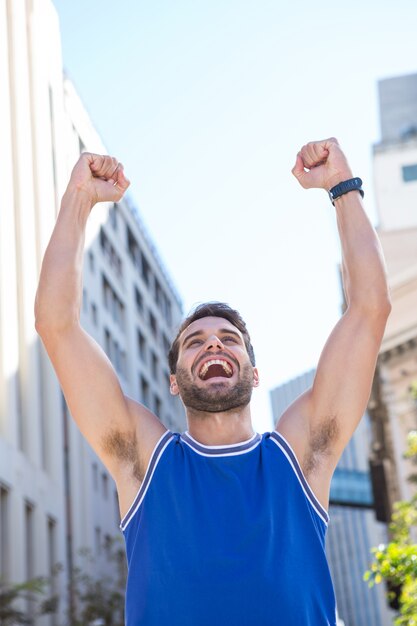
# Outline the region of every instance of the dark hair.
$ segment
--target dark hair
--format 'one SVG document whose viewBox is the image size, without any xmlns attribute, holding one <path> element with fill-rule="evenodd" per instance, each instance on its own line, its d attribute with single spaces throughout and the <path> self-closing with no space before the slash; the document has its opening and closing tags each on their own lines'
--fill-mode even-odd
<svg viewBox="0 0 417 626">
<path fill-rule="evenodd" d="M 254 351 L 246 325 L 239 312 L 231 308 L 228 304 L 214 301 L 200 304 L 188 314 L 180 326 L 176 336 L 170 348 L 168 355 L 168 361 L 171 374 L 175 374 L 179 351 L 179 338 L 181 334 L 190 324 L 199 319 L 206 317 L 220 317 L 226 319 L 238 329 L 242 334 L 249 357 L 252 365 L 255 366 L 255 358 Z"/>
</svg>

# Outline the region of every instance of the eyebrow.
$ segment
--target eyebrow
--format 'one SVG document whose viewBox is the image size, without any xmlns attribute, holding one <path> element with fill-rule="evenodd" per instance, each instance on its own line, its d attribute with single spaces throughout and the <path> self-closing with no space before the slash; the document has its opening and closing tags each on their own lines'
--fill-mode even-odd
<svg viewBox="0 0 417 626">
<path fill-rule="evenodd" d="M 234 335 L 240 340 L 241 340 L 241 336 L 238 332 L 228 328 L 220 328 L 217 332 L 220 334 L 229 334 Z M 193 332 L 192 332 L 183 339 L 182 345 L 185 345 L 186 342 L 193 337 L 197 336 L 201 336 L 203 334 L 203 330 L 198 330 Z"/>
</svg>

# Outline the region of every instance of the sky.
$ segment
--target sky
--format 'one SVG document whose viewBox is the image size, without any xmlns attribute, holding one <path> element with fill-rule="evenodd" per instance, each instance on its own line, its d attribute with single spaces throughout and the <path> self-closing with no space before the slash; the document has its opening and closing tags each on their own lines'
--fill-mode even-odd
<svg viewBox="0 0 417 626">
<path fill-rule="evenodd" d="M 291 173 L 297 151 L 308 141 L 336 136 L 346 153 L 355 174 L 363 179 L 367 212 L 375 225 L 377 221 L 372 174 L 372 145 L 379 140 L 378 80 L 417 71 L 416 0 L 354 0 L 348 3 L 264 0 L 127 0 L 116 3 L 105 0 L 54 0 L 61 26 L 64 65 L 109 152 L 123 163 L 131 184 L 129 192 L 183 300 L 185 312 L 200 301 L 223 300 L 241 311 L 252 337 L 262 385 L 254 391 L 253 410 L 254 424 L 258 431 L 271 430 L 270 389 L 314 367 L 327 338 L 340 315 L 341 296 L 338 269 L 340 253 L 334 210 L 324 190 L 302 190 Z"/>
</svg>

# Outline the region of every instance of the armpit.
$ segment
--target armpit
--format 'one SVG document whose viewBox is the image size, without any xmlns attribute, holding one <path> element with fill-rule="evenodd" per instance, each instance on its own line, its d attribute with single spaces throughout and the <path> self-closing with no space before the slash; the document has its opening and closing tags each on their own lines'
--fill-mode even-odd
<svg viewBox="0 0 417 626">
<path fill-rule="evenodd" d="M 115 457 L 124 463 L 130 465 L 132 469 L 132 474 L 137 480 L 141 482 L 144 476 L 144 471 L 141 466 L 138 450 L 136 434 L 129 435 L 116 430 L 112 430 L 103 437 L 102 444 L 102 448 L 105 453 Z"/>
<path fill-rule="evenodd" d="M 314 429 L 311 434 L 309 443 L 303 464 L 303 471 L 307 478 L 307 476 L 318 468 L 322 459 L 331 455 L 332 449 L 332 445 L 337 438 L 340 430 L 338 420 L 336 416 L 329 416 L 319 423 Z"/>
</svg>

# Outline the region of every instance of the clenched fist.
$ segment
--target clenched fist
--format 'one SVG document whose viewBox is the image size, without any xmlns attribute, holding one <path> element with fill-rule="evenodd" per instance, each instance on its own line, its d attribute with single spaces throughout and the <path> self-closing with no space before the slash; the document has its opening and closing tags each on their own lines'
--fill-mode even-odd
<svg viewBox="0 0 417 626">
<path fill-rule="evenodd" d="M 307 189 L 312 188 L 322 188 L 328 191 L 333 187 L 341 182 L 353 178 L 352 172 L 346 158 L 339 145 L 337 139 L 330 138 L 325 140 L 312 142 L 304 145 L 298 154 L 292 172 L 303 188 Z"/>
<path fill-rule="evenodd" d="M 114 157 L 98 155 L 86 152 L 81 155 L 73 169 L 68 186 L 66 191 L 71 191 L 80 192 L 86 195 L 92 207 L 95 203 L 105 201 L 116 202 L 120 201 L 131 182 L 125 177 L 122 164 L 117 161 Z"/>
</svg>

